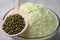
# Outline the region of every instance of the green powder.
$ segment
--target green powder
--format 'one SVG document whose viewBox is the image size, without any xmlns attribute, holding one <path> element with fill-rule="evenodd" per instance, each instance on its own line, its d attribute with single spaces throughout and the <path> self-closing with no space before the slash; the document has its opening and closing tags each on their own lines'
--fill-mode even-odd
<svg viewBox="0 0 60 40">
<path fill-rule="evenodd" d="M 27 37 L 42 37 L 48 35 L 52 33 L 57 29 L 58 25 L 58 20 L 56 16 L 52 14 L 54 13 L 52 12 L 51 12 L 43 6 L 39 4 L 27 3 L 21 6 L 21 10 L 25 15 L 28 19 L 29 21 L 29 26 L 25 32 L 25 34 L 24 32 L 22 36 Z"/>
</svg>

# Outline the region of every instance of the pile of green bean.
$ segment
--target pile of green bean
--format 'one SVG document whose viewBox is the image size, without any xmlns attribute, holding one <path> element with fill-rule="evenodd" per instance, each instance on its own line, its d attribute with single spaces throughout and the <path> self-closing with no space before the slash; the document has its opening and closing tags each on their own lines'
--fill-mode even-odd
<svg viewBox="0 0 60 40">
<path fill-rule="evenodd" d="M 9 15 L 11 16 L 7 17 L 3 25 L 3 30 L 10 35 L 16 34 L 22 31 L 25 26 L 24 18 L 20 15 L 19 14 L 15 14 L 13 15 Z"/>
</svg>

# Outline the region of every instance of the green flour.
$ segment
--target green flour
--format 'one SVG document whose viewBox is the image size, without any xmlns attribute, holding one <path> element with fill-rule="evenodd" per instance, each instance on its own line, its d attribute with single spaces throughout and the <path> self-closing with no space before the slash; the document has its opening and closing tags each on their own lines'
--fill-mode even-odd
<svg viewBox="0 0 60 40">
<path fill-rule="evenodd" d="M 52 33 L 57 29 L 58 25 L 58 20 L 56 16 L 52 14 L 54 13 L 51 12 L 43 6 L 38 4 L 28 3 L 25 4 L 20 7 L 20 8 L 22 12 L 23 12 L 28 19 L 29 23 L 29 27 L 27 29 L 23 34 L 22 36 L 27 37 L 42 37 L 48 35 Z"/>
</svg>

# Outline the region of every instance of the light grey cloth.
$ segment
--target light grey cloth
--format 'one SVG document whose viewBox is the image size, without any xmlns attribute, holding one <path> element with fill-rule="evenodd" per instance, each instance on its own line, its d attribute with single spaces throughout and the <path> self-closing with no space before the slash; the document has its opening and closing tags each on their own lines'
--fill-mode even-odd
<svg viewBox="0 0 60 40">
<path fill-rule="evenodd" d="M 21 0 L 21 4 L 27 3 L 26 2 L 40 3 L 39 4 L 43 4 L 46 7 L 53 10 L 54 12 L 57 13 L 58 16 L 60 17 L 60 0 Z M 8 11 L 15 6 L 15 0 L 0 0 L 0 23 L 2 20 L 3 17 L 6 13 Z M 19 38 L 15 37 L 12 38 L 11 37 L 8 37 L 2 34 L 2 32 L 0 32 L 0 40 L 19 40 Z M 60 40 L 60 29 L 57 31 L 57 34 L 52 38 L 48 40 Z M 1 24 L 1 23 L 0 24 Z"/>
</svg>

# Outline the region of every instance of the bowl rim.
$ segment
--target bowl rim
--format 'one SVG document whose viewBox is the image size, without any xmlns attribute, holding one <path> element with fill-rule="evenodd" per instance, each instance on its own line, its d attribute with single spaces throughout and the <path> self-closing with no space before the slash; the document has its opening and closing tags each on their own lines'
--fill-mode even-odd
<svg viewBox="0 0 60 40">
<path fill-rule="evenodd" d="M 53 9 L 47 8 L 44 6 L 44 7 L 50 11 L 51 13 L 52 11 L 52 15 L 53 13 L 56 17 L 58 21 L 58 26 L 56 30 L 50 34 L 47 35 L 42 37 L 34 37 L 32 38 L 28 37 L 24 37 L 19 35 L 18 37 L 24 38 L 27 39 L 38 39 L 47 37 L 55 33 L 56 31 L 57 33 L 57 29 L 58 30 L 60 25 L 60 21 L 59 16 L 54 12 L 56 11 L 51 10 Z M 4 15 L 3 19 L 3 21 L 5 17 L 11 10 L 15 9 L 13 8 L 11 9 Z"/>
</svg>

